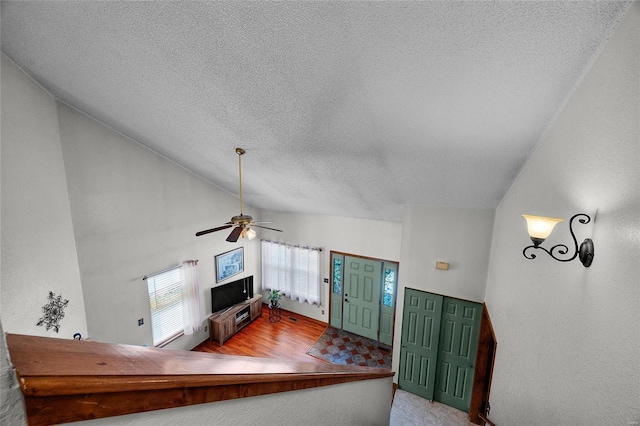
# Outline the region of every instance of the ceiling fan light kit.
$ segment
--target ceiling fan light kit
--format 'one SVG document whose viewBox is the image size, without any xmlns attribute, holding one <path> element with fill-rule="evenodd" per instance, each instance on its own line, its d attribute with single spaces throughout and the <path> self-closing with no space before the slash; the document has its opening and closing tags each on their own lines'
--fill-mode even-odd
<svg viewBox="0 0 640 426">
<path fill-rule="evenodd" d="M 238 154 L 239 174 L 239 187 L 240 209 L 240 214 L 232 217 L 231 220 L 224 225 L 217 227 L 197 232 L 195 235 L 200 236 L 214 232 L 234 227 L 234 228 L 226 239 L 229 242 L 236 242 L 241 237 L 251 240 L 256 237 L 256 232 L 251 228 L 254 227 L 261 228 L 279 232 L 283 232 L 281 230 L 258 225 L 256 223 L 269 223 L 267 222 L 253 222 L 253 218 L 249 215 L 243 215 L 242 173 L 241 158 L 247 152 L 241 148 L 236 148 L 236 153 Z"/>
</svg>

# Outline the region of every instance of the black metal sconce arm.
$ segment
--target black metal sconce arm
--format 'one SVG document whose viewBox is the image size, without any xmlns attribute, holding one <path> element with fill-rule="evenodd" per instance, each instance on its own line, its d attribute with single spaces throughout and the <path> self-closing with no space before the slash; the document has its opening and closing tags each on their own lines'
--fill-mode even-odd
<svg viewBox="0 0 640 426">
<path fill-rule="evenodd" d="M 583 215 L 583 218 L 577 219 L 580 223 L 585 224 L 589 223 L 591 219 L 588 215 L 582 213 L 578 213 L 571 218 L 569 223 L 570 231 L 574 243 L 575 253 L 569 258 L 564 259 L 556 257 L 554 253 L 561 255 L 566 255 L 569 249 L 566 245 L 562 244 L 555 245 L 549 250 L 539 245 L 545 240 L 531 238 L 534 244 L 524 248 L 523 253 L 524 257 L 528 259 L 535 259 L 536 255 L 533 253 L 526 253 L 530 249 L 541 249 L 554 259 L 561 262 L 568 262 L 574 260 L 578 255 L 580 260 L 585 267 L 589 267 L 591 265 L 594 255 L 594 248 L 593 241 L 587 237 L 579 246 L 573 230 L 573 220 Z"/>
</svg>

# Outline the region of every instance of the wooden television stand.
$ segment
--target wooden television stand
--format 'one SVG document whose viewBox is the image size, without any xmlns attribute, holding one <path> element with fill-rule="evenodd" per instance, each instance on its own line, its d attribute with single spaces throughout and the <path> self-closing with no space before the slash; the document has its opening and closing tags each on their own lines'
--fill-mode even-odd
<svg viewBox="0 0 640 426">
<path fill-rule="evenodd" d="M 213 314 L 209 318 L 210 341 L 216 341 L 221 345 L 232 336 L 248 324 L 258 317 L 262 315 L 262 296 L 259 294 L 244 302 L 240 303 L 218 313 Z"/>
</svg>

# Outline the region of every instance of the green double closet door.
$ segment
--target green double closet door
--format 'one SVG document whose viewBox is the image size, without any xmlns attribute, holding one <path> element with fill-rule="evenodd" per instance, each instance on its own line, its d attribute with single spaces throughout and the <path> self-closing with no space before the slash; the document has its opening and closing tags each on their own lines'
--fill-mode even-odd
<svg viewBox="0 0 640 426">
<path fill-rule="evenodd" d="M 405 295 L 401 342 L 399 376 L 398 387 L 430 400 L 435 400 L 467 412 L 469 411 L 482 309 L 481 304 L 406 288 Z"/>
</svg>

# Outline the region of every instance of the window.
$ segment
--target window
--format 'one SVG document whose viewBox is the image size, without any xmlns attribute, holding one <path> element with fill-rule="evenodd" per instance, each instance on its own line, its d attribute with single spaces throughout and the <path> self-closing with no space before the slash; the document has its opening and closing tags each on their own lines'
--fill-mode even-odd
<svg viewBox="0 0 640 426">
<path fill-rule="evenodd" d="M 336 256 L 333 263 L 333 293 L 341 294 L 342 290 L 342 259 Z"/>
<path fill-rule="evenodd" d="M 189 335 L 202 329 L 202 322 L 199 279 L 197 264 L 199 260 L 186 260 L 181 265 L 142 278 L 147 281 L 150 307 L 152 332 L 154 346 L 159 347 L 163 346 L 182 334 Z"/>
<path fill-rule="evenodd" d="M 320 285 L 319 250 L 266 241 L 262 241 L 262 276 L 263 284 L 266 289 L 276 289 L 293 300 L 306 301 L 310 304 L 320 304 Z"/>
<path fill-rule="evenodd" d="M 149 297 L 153 343 L 157 347 L 162 346 L 182 334 L 190 335 L 202 329 L 200 293 L 197 264 L 198 260 L 187 260 L 179 266 L 142 278 L 147 280 Z"/>
<path fill-rule="evenodd" d="M 385 268 L 384 271 L 384 281 L 383 302 L 384 306 L 393 307 L 393 296 L 395 284 L 395 272 L 393 269 Z"/>
<path fill-rule="evenodd" d="M 183 291 L 185 284 L 183 267 L 177 267 L 151 276 L 146 277 L 148 287 L 151 317 L 151 324 L 153 336 L 153 342 L 154 346 L 161 346 L 171 340 L 175 337 L 183 333 L 184 329 L 183 296 Z"/>
</svg>

